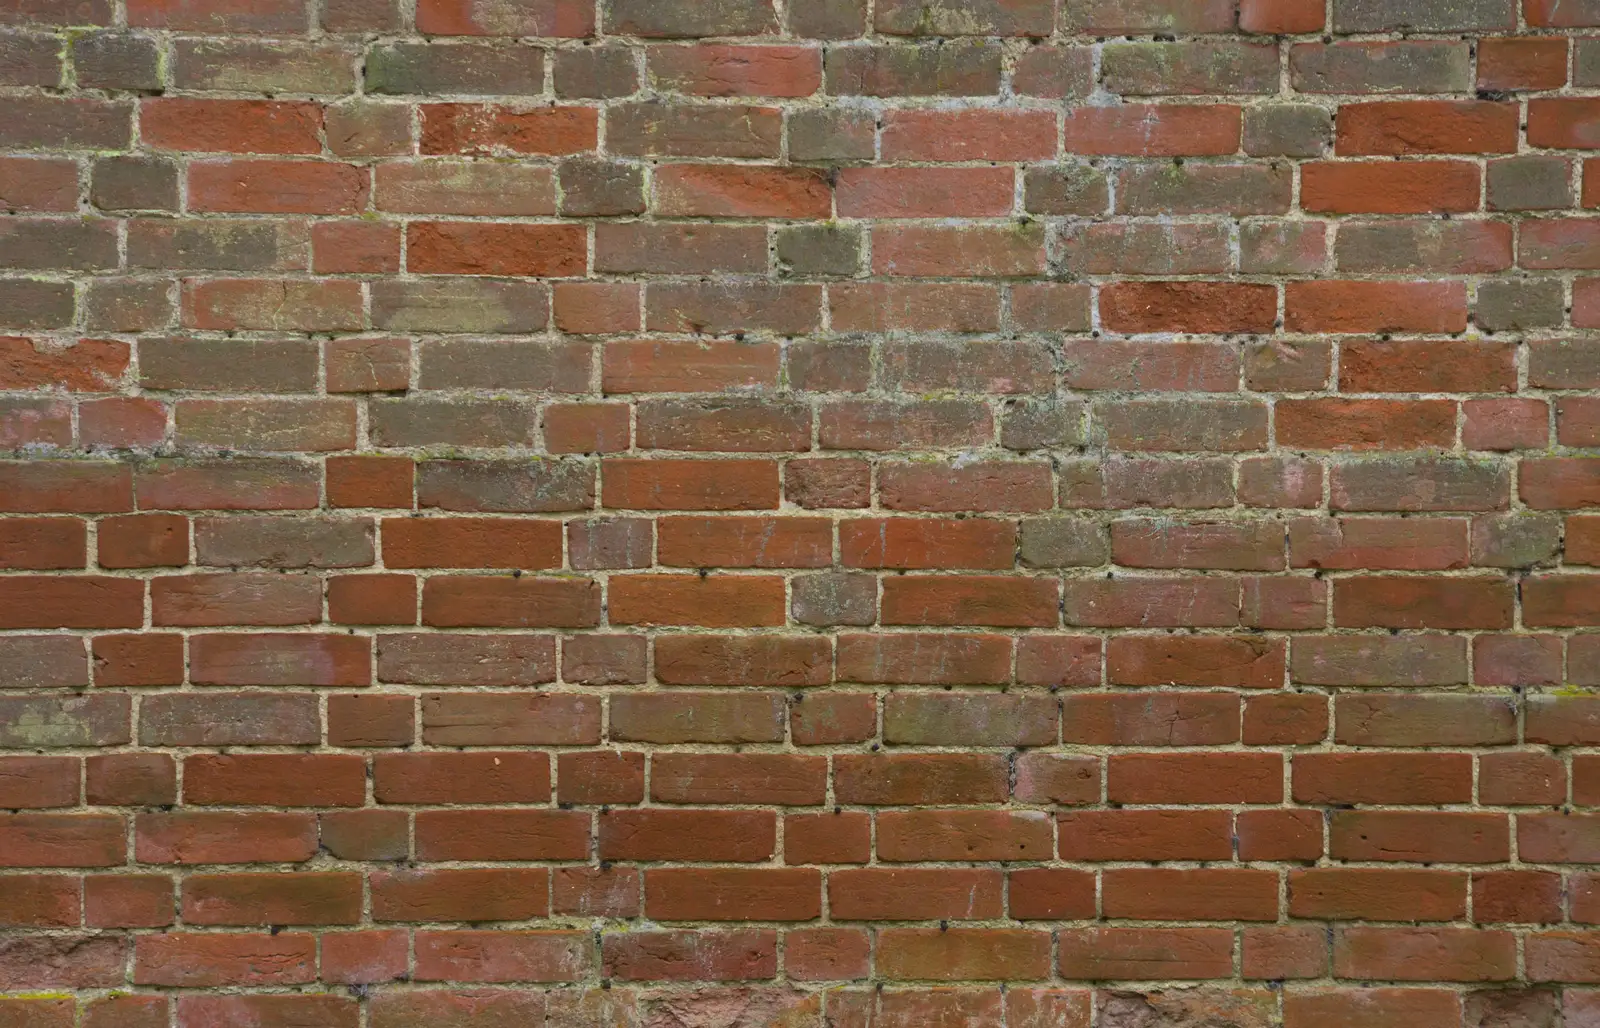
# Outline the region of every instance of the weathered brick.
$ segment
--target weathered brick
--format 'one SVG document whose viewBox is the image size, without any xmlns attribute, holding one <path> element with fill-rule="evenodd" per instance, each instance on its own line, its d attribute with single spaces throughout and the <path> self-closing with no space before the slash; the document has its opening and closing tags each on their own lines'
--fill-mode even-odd
<svg viewBox="0 0 1600 1028">
<path fill-rule="evenodd" d="M 1276 46 L 1250 43 L 1156 43 L 1109 44 L 1102 52 L 1102 76 L 1105 87 L 1112 92 L 1130 96 L 1204 94 L 1222 95 L 1270 93 L 1276 90 L 1279 74 Z"/>
<path fill-rule="evenodd" d="M 342 46 L 308 44 L 279 41 L 269 43 L 250 40 L 197 39 L 180 41 L 175 46 L 172 61 L 173 84 L 181 88 L 273 93 L 341 94 L 351 92 L 354 84 L 352 67 L 353 51 Z"/>
<path fill-rule="evenodd" d="M 1385 44 L 1349 43 L 1295 45 L 1290 54 L 1291 79 L 1297 89 L 1312 93 L 1459 93 L 1469 88 L 1470 52 L 1464 44 L 1441 41 L 1422 41 Z"/>
<path fill-rule="evenodd" d="M 1597 0 L 136 0 L 8 0 L 0 18 L 0 448 L 0 809 L 0 1023 L 34 1026 L 414 1025 L 1193 1028 L 1543 1028 L 1597 1024 L 1596 880 L 1600 726 L 1600 461 L 1600 278 Z"/>
<path fill-rule="evenodd" d="M 475 43 L 433 44 L 394 43 L 376 47 L 368 52 L 365 65 L 366 92 L 378 94 L 468 95 L 490 93 L 516 95 L 536 95 L 544 92 L 543 52 L 532 48 L 495 46 Z"/>
<path fill-rule="evenodd" d="M 934 95 L 983 96 L 998 92 L 1001 69 L 1001 48 L 991 43 L 961 41 L 939 45 L 867 44 L 829 48 L 825 57 L 824 70 L 826 90 L 835 94 L 895 97 Z"/>
<path fill-rule="evenodd" d="M 1506 0 L 1461 0 L 1439 5 L 1414 3 L 1409 0 L 1339 0 L 1334 9 L 1333 26 L 1334 32 L 1374 32 L 1405 29 L 1424 32 L 1473 31 L 1504 31 L 1515 26 L 1515 4 Z"/>
</svg>

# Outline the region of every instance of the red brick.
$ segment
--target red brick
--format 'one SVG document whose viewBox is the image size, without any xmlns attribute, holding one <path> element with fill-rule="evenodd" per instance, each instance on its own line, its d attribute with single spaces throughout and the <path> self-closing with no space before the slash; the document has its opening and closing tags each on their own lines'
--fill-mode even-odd
<svg viewBox="0 0 1600 1028">
<path fill-rule="evenodd" d="M 217 1028 L 246 1019 L 262 1025 L 291 1024 L 302 1018 L 311 1018 L 332 1028 L 355 1028 L 359 1023 L 360 1013 L 358 1004 L 353 998 L 330 995 L 242 995 L 238 996 L 181 996 L 178 1001 L 178 1018 L 185 1028 Z"/>
<path fill-rule="evenodd" d="M 836 870 L 829 875 L 828 891 L 830 915 L 841 920 L 913 920 L 920 919 L 985 920 L 999 917 L 1002 909 L 1002 878 L 998 870 L 974 869 L 863 868 Z M 1011 888 L 1015 896 L 1015 872 Z"/>
<path fill-rule="evenodd" d="M 880 502 L 888 509 L 902 511 L 950 512 L 987 511 L 1038 511 L 1052 507 L 1049 467 L 1037 462 L 973 462 L 959 466 L 895 463 L 882 466 L 879 475 Z"/>
<path fill-rule="evenodd" d="M 397 753 L 377 755 L 372 762 L 373 797 L 381 804 L 503 803 L 542 803 L 551 797 L 550 763 L 545 754 L 516 752 L 475 752 L 471 753 Z"/>
<path fill-rule="evenodd" d="M 645 870 L 645 914 L 655 919 L 671 921 L 692 920 L 725 921 L 759 920 L 766 921 L 807 921 L 820 916 L 822 881 L 819 870 L 806 868 L 717 869 L 662 868 Z"/>
<path fill-rule="evenodd" d="M 625 804 L 641 802 L 644 797 L 645 755 L 637 752 L 594 751 L 561 753 L 558 758 L 558 798 L 565 803 L 596 804 Z"/>
<path fill-rule="evenodd" d="M 1334 973 L 1340 977 L 1397 979 L 1401 980 L 1490 981 L 1510 979 L 1516 972 L 1516 937 L 1508 932 L 1450 928 L 1377 928 L 1358 927 L 1341 929 L 1334 937 Z"/>
<path fill-rule="evenodd" d="M 201 875 L 188 876 L 182 884 L 182 912 L 187 924 L 255 925 L 270 924 L 350 924 L 361 919 L 362 882 L 359 874 L 344 872 Z"/>
<path fill-rule="evenodd" d="M 831 863 L 859 864 L 868 862 L 871 852 L 871 818 L 864 813 L 839 811 L 832 814 L 798 814 L 785 816 L 784 858 L 788 864 Z"/>
<path fill-rule="evenodd" d="M 556 326 L 562 331 L 577 334 L 589 334 L 636 330 L 640 327 L 639 305 L 639 287 L 627 284 L 582 282 L 556 283 L 553 288 L 553 313 Z"/>
<path fill-rule="evenodd" d="M 468 696 L 436 695 L 424 696 L 422 705 L 423 741 L 448 745 L 560 745 L 591 744 L 599 740 L 600 705 L 592 698 L 579 695 L 553 693 L 533 696 Z M 516 648 L 485 649 L 492 660 L 517 661 L 519 652 Z"/>
<path fill-rule="evenodd" d="M 1161 157 L 1222 155 L 1236 153 L 1240 144 L 1241 109 L 1232 105 L 1177 106 L 1126 104 L 1117 106 L 1070 108 L 1067 112 L 1063 141 L 1067 152 L 1092 155 Z"/>
<path fill-rule="evenodd" d="M 488 11 L 458 0 L 425 0 L 417 6 L 417 26 L 420 31 L 437 35 L 582 37 L 593 33 L 594 19 L 593 10 L 571 0 L 524 0 Z"/>
<path fill-rule="evenodd" d="M 1092 804 L 1100 800 L 1101 784 L 1100 760 L 1095 757 L 1076 757 L 1045 754 L 1025 754 L 1018 762 L 1016 780 L 1013 784 L 1013 795 L 1024 803 L 1048 802 L 1066 806 Z"/>
<path fill-rule="evenodd" d="M 1588 99 L 1568 98 L 1533 99 L 1529 103 L 1527 129 L 1530 146 L 1579 149 L 1589 146 L 1592 141 L 1592 127 L 1595 117 L 1600 115 L 1600 106 Z"/>
<path fill-rule="evenodd" d="M 1341 859 L 1374 860 L 1388 862 L 1429 862 L 1494 863 L 1505 859 L 1509 844 L 1509 830 L 1504 816 L 1486 813 L 1444 813 L 1393 811 L 1343 811 L 1335 814 L 1330 827 L 1330 856 Z"/>
<path fill-rule="evenodd" d="M 1308 211 L 1339 214 L 1360 213 L 1403 214 L 1476 210 L 1479 204 L 1480 174 L 1476 166 L 1462 161 L 1440 161 L 1391 163 L 1349 161 L 1341 162 L 1309 162 L 1302 167 L 1302 207 Z"/>
<path fill-rule="evenodd" d="M 1315 4 L 1314 0 L 1242 0 L 1238 16 L 1240 28 L 1247 32 L 1269 34 L 1295 34 L 1317 32 L 1323 30 L 1325 12 Z"/>
<path fill-rule="evenodd" d="M 1326 989 L 1291 993 L 1285 997 L 1285 1023 L 1296 1028 L 1319 1028 L 1336 1024 L 1375 1028 L 1400 1028 L 1405 1025 L 1420 1028 L 1448 1028 L 1461 1022 L 1461 1006 L 1459 993 L 1440 989 L 1414 988 L 1381 988 L 1377 989 Z"/>
<path fill-rule="evenodd" d="M 714 510 L 776 508 L 778 500 L 778 469 L 775 462 L 763 460 L 688 460 L 666 459 L 646 460 L 617 458 L 605 462 L 604 503 L 615 508 L 639 510 L 707 509 Z"/>
<path fill-rule="evenodd" d="M 639 914 L 642 904 L 640 874 L 636 868 L 603 869 L 577 867 L 555 869 L 552 896 L 552 908 L 556 914 L 566 913 L 588 916 L 633 917 Z"/>
<path fill-rule="evenodd" d="M 1420 870 L 1394 870 L 1371 868 L 1317 868 L 1291 871 L 1288 880 L 1291 913 L 1296 916 L 1346 920 L 1370 918 L 1383 920 L 1452 921 L 1464 917 L 1468 884 L 1467 876 L 1459 872 Z"/>
<path fill-rule="evenodd" d="M 551 930 L 545 931 L 427 931 L 414 934 L 416 978 L 425 981 L 471 981 L 566 982 L 581 980 L 594 962 L 591 950 L 591 936 L 585 932 Z"/>
<path fill-rule="evenodd" d="M 624 451 L 630 447 L 630 419 L 628 407 L 620 404 L 553 404 L 545 408 L 543 426 L 546 448 L 553 453 L 587 453 Z"/>
<path fill-rule="evenodd" d="M 15 575 L 0 579 L 0 628 L 133 628 L 142 624 L 143 583 L 135 580 L 98 576 L 54 577 Z"/>
<path fill-rule="evenodd" d="M 831 210 L 833 197 L 826 177 L 808 169 L 683 164 L 662 166 L 654 176 L 656 192 L 654 208 L 660 215 L 684 217 L 826 218 Z"/>
<path fill-rule="evenodd" d="M 1061 868 L 1030 868 L 1010 872 L 1007 884 L 1011 916 L 1022 920 L 1037 919 L 1049 920 L 1090 918 L 1096 910 L 1095 879 L 1091 872 Z"/>
<path fill-rule="evenodd" d="M 1177 331 L 1200 333 L 1261 332 L 1270 330 L 1274 323 L 1277 299 L 1276 289 L 1268 286 L 1189 282 L 1164 283 L 1120 283 L 1101 288 L 1102 319 L 1108 328 L 1122 332 L 1154 332 Z"/>
<path fill-rule="evenodd" d="M 899 862 L 964 860 L 1048 860 L 1053 848 L 1048 818 L 1040 812 L 1013 812 L 981 810 L 884 811 L 877 816 L 877 852 L 881 860 Z"/>
<path fill-rule="evenodd" d="M 316 848 L 316 823 L 311 815 L 279 812 L 240 813 L 206 812 L 181 812 L 165 814 L 141 814 L 137 820 L 135 851 L 141 861 L 149 863 L 249 863 L 266 860 L 302 861 L 309 858 Z"/>
<path fill-rule="evenodd" d="M 1319 694 L 1267 694 L 1247 699 L 1244 712 L 1243 741 L 1247 744 L 1263 745 L 1292 744 L 1306 745 L 1322 741 L 1328 735 L 1329 715 L 1326 700 Z"/>
<path fill-rule="evenodd" d="M 190 679 L 196 684 L 238 686 L 364 686 L 370 682 L 371 645 L 368 639 L 346 635 L 320 634 L 263 633 L 245 636 L 230 634 L 196 634 L 190 639 Z"/>
<path fill-rule="evenodd" d="M 1338 753 L 1297 754 L 1293 762 L 1293 793 L 1298 802 L 1313 804 L 1444 804 L 1470 801 L 1472 789 L 1472 762 L 1468 754 L 1431 753 L 1421 754 Z"/>
<path fill-rule="evenodd" d="M 1023 929 L 957 928 L 890 928 L 879 931 L 876 961 L 879 971 L 898 980 L 1038 979 L 1048 975 L 1051 942 L 1049 933 Z"/>
<path fill-rule="evenodd" d="M 327 732 L 329 745 L 352 747 L 370 747 L 407 745 L 413 740 L 415 733 L 413 702 L 410 696 L 370 695 L 335 695 L 329 697 L 327 703 L 328 727 Z"/>
<path fill-rule="evenodd" d="M 360 806 L 365 802 L 367 770 L 365 761 L 359 757 L 328 754 L 242 754 L 226 756 L 193 756 L 184 759 L 184 796 L 188 802 L 199 805 L 256 806 Z"/>
<path fill-rule="evenodd" d="M 1486 754 L 1480 758 L 1480 797 L 1483 802 L 1495 804 L 1558 804 L 1566 797 L 1566 768 L 1560 761 L 1546 754 L 1534 753 L 1504 753 Z"/>
<path fill-rule="evenodd" d="M 77 170 L 74 162 L 62 159 L 14 157 L 0 158 L 0 190 L 8 199 L 14 210 L 67 211 L 77 209 Z"/>
<path fill-rule="evenodd" d="M 158 874 L 88 875 L 84 880 L 84 907 L 85 923 L 91 927 L 113 928 L 164 927 L 173 923 L 175 916 L 173 883 L 167 876 Z"/>
<path fill-rule="evenodd" d="M 56 386 L 77 392 L 108 392 L 116 389 L 128 365 L 129 347 L 124 343 L 108 340 L 84 339 L 67 348 L 46 347 L 26 337 L 0 337 L 0 386 L 9 389 L 34 389 Z"/>
<path fill-rule="evenodd" d="M 339 576 L 328 580 L 328 600 L 329 620 L 336 624 L 386 624 L 411 625 L 417 622 L 417 590 L 415 578 L 408 575 L 360 574 Z"/>
<path fill-rule="evenodd" d="M 304 154 L 320 152 L 318 136 L 322 121 L 321 107 L 313 103 L 176 98 L 159 98 L 142 101 L 140 115 L 141 135 L 145 142 L 159 149 L 197 151 L 284 154 Z"/>
<path fill-rule="evenodd" d="M 1240 704 L 1237 696 L 1222 693 L 1145 695 L 1131 693 L 1070 695 L 1062 699 L 1066 740 L 1091 745 L 1211 745 L 1238 742 L 1240 735 Z"/>
<path fill-rule="evenodd" d="M 885 698 L 883 718 L 885 742 L 894 744 L 955 746 L 1046 745 L 1056 740 L 1058 712 L 1050 697 L 1037 694 L 975 694 L 897 693 Z"/>
<path fill-rule="evenodd" d="M 884 120 L 881 144 L 883 159 L 895 161 L 989 161 L 1012 162 L 1047 159 L 1055 153 L 1055 121 L 1044 112 L 991 113 L 980 111 L 890 110 Z"/>
<path fill-rule="evenodd" d="M 854 168 L 841 171 L 838 181 L 836 201 L 839 215 L 849 217 L 899 218 L 945 217 L 994 217 L 1008 214 L 1012 209 L 1013 173 L 1009 168 L 942 169 L 938 168 Z"/>
<path fill-rule="evenodd" d="M 532 1019 L 543 1019 L 547 1000 L 544 993 L 530 990 L 450 990 L 433 990 L 382 991 L 376 994 L 372 1003 L 374 1024 L 392 1027 L 409 1023 L 437 1023 L 443 1025 L 462 1026 L 498 1019 L 505 1023 L 525 1023 Z"/>
<path fill-rule="evenodd" d="M 1117 918 L 1214 921 L 1223 920 L 1275 920 L 1278 912 L 1278 876 L 1274 871 L 1249 869 L 1182 870 L 1178 869 L 1108 869 L 1102 872 L 1101 901 L 1105 916 Z"/>
<path fill-rule="evenodd" d="M 986 625 L 1010 627 L 1054 627 L 1057 623 L 1057 589 L 1054 580 L 1024 577 L 984 576 L 953 578 L 943 576 L 902 576 L 884 581 L 880 618 L 885 625 Z"/>
<path fill-rule="evenodd" d="M 705 933 L 691 933 L 679 931 L 648 931 L 609 936 L 603 942 L 604 965 L 607 975 L 623 981 L 655 980 L 716 981 L 759 980 L 775 976 L 777 968 L 776 932 L 758 929 Z"/>
<path fill-rule="evenodd" d="M 1562 896 L 1561 881 L 1559 874 L 1539 871 L 1490 871 L 1474 873 L 1472 877 L 1474 920 L 1479 923 L 1533 922 L 1549 923 L 1561 919 Z"/>
<path fill-rule="evenodd" d="M 658 637 L 655 644 L 655 664 L 658 681 L 678 685 L 743 685 L 798 686 L 827 684 L 831 677 L 831 652 L 826 640 L 804 637 L 683 635 Z"/>
<path fill-rule="evenodd" d="M 468 274 L 543 277 L 564 277 L 582 273 L 587 257 L 587 240 L 577 226 L 498 225 L 469 222 L 411 222 L 407 227 L 407 269 L 424 274 Z"/>
<path fill-rule="evenodd" d="M 1239 754 L 1182 753 L 1178 754 L 1116 754 L 1107 760 L 1107 796 L 1112 803 L 1277 803 L 1283 795 L 1281 758 L 1276 754 L 1249 753 Z"/>
<path fill-rule="evenodd" d="M 608 598 L 610 618 L 614 624 L 689 625 L 708 627 L 750 627 L 778 625 L 784 623 L 784 591 L 782 579 L 772 577 L 728 575 L 709 577 L 661 574 L 653 575 L 618 576 L 611 579 Z"/>
<path fill-rule="evenodd" d="M 278 934 L 232 933 L 226 934 L 190 932 L 140 936 L 135 942 L 133 980 L 136 984 L 202 987 L 309 983 L 314 977 L 316 936 L 291 931 Z"/>
<path fill-rule="evenodd" d="M 1507 628 L 1511 627 L 1513 599 L 1511 583 L 1499 578 L 1426 579 L 1394 576 L 1363 576 L 1339 580 L 1334 589 L 1334 624 L 1346 627 L 1433 628 Z"/>
<path fill-rule="evenodd" d="M 824 928 L 794 929 L 785 936 L 785 971 L 791 978 L 802 981 L 824 981 L 856 979 L 866 977 L 870 963 L 870 944 L 866 932 L 845 928 Z"/>
<path fill-rule="evenodd" d="M 602 859 L 759 862 L 774 853 L 776 822 L 770 812 L 750 811 L 676 810 L 639 810 L 635 811 L 615 811 L 602 815 L 599 825 L 599 846 Z"/>
<path fill-rule="evenodd" d="M 549 877 L 543 869 L 434 869 L 428 870 L 381 872 L 370 875 L 373 918 L 378 921 L 518 921 L 545 916 L 549 911 Z"/>
<path fill-rule="evenodd" d="M 382 522 L 385 565 L 392 568 L 460 567 L 535 569 L 557 567 L 561 565 L 561 527 L 558 522 L 526 519 L 452 518 L 388 518 Z"/>
<path fill-rule="evenodd" d="M 135 635 L 103 635 L 95 638 L 93 644 L 96 684 L 105 687 L 180 685 L 184 676 L 184 643 L 181 635 L 152 633 Z"/>
<path fill-rule="evenodd" d="M 415 817 L 416 856 L 425 861 L 458 860 L 470 861 L 539 860 L 582 859 L 588 855 L 589 815 L 575 812 L 534 809 L 498 809 L 480 810 L 453 808 L 446 810 L 419 812 Z"/>
<path fill-rule="evenodd" d="M 681 93 L 704 96 L 744 96 L 803 97 L 814 93 L 821 85 L 821 52 L 810 47 L 796 46 L 701 44 L 687 47 L 661 46 L 646 51 L 648 73 L 653 80 Z"/>
<path fill-rule="evenodd" d="M 9 570 L 41 570 L 80 569 L 85 566 L 87 555 L 85 522 L 68 518 L 11 518 L 0 522 L 0 567 Z"/>
<path fill-rule="evenodd" d="M 5 902 L 4 922 L 11 928 L 77 927 L 79 915 L 78 879 L 62 876 L 34 875 L 9 875 L 0 880 L 0 896 Z"/>
<path fill-rule="evenodd" d="M 364 169 L 342 164 L 309 161 L 219 160 L 191 163 L 188 182 L 191 209 L 204 211 L 291 214 L 355 214 L 366 204 L 370 188 L 368 174 Z"/>
<path fill-rule="evenodd" d="M 1125 577 L 1118 579 L 1070 579 L 1064 588 L 1066 624 L 1099 627 L 1227 627 L 1239 624 L 1240 594 L 1237 580 L 1218 578 L 1166 579 Z M 1232 643 L 1218 643 L 1208 638 L 1204 640 L 1185 641 L 1179 645 L 1200 648 L 1236 645 Z M 1253 641 L 1247 648 L 1258 655 L 1261 651 Z"/>
<path fill-rule="evenodd" d="M 1366 282 L 1321 281 L 1292 283 L 1285 289 L 1286 325 L 1291 331 L 1355 332 L 1387 331 L 1456 332 L 1466 328 L 1465 293 L 1452 283 Z"/>
<path fill-rule="evenodd" d="M 374 930 L 325 934 L 321 941 L 321 979 L 328 983 L 362 985 L 378 983 L 399 978 L 405 973 L 407 940 L 404 932 Z"/>
<path fill-rule="evenodd" d="M 1276 419 L 1278 438 L 1285 445 L 1308 449 L 1369 450 L 1373 449 L 1396 450 L 1449 447 L 1454 442 L 1456 405 L 1450 401 L 1327 400 L 1285 400 L 1278 405 Z"/>
<path fill-rule="evenodd" d="M 663 565 L 681 567 L 821 567 L 832 563 L 832 523 L 826 519 L 787 517 L 663 517 L 658 522 L 658 562 Z"/>
<path fill-rule="evenodd" d="M 183 293 L 183 319 L 186 326 L 202 330 L 347 331 L 363 328 L 361 285 L 351 280 L 235 280 L 187 281 Z M 260 410 L 336 410 L 343 405 L 336 401 L 320 404 L 314 401 L 257 401 Z M 248 415 L 251 409 L 235 401 L 190 401 L 185 405 L 190 411 Z M 185 440 L 193 445 L 249 449 L 283 449 L 282 445 L 254 447 L 247 441 L 231 442 L 229 437 L 213 439 L 198 435 Z M 354 444 L 353 433 L 338 434 L 339 445 L 290 446 L 294 449 L 348 449 Z M 276 442 L 289 442 L 295 437 L 283 436 Z"/>
<path fill-rule="evenodd" d="M 1241 970 L 1246 979 L 1292 979 L 1321 978 L 1326 972 L 1328 960 L 1325 933 L 1318 925 L 1278 927 L 1250 927 L 1243 930 Z"/>
<path fill-rule="evenodd" d="M 426 104 L 421 107 L 421 152 L 425 154 L 464 154 L 478 156 L 518 154 L 560 155 L 578 153 L 593 149 L 597 132 L 597 116 L 594 109 L 582 107 L 538 107 L 522 111 L 491 105 L 465 104 Z"/>
<path fill-rule="evenodd" d="M 369 456 L 365 457 L 329 457 L 326 463 L 328 498 L 335 507 L 396 507 L 407 509 L 412 507 L 414 464 L 408 457 Z"/>
<path fill-rule="evenodd" d="M 312 227 L 313 271 L 320 274 L 351 273 L 366 274 L 397 273 L 400 267 L 400 232 L 397 226 L 359 222 L 319 222 Z"/>
<path fill-rule="evenodd" d="M 738 343 L 710 341 L 702 343 L 647 342 L 621 342 L 604 344 L 602 363 L 603 388 L 608 393 L 655 392 L 712 392 L 752 386 L 776 386 L 781 356 L 777 347 L 766 343 Z"/>
<path fill-rule="evenodd" d="M 423 585 L 422 624 L 437 627 L 563 627 L 572 628 L 591 627 L 599 623 L 600 585 L 586 579 L 540 578 L 513 576 L 460 576 L 431 577 Z"/>
<path fill-rule="evenodd" d="M 1057 951 L 1058 969 L 1063 976 L 1076 979 L 1146 979 L 1152 974 L 1164 979 L 1205 979 L 1229 977 L 1232 969 L 1232 932 L 1221 928 L 1114 928 L 1065 929 L 1059 935 Z"/>
<path fill-rule="evenodd" d="M 90 756 L 85 763 L 86 799 L 92 804 L 143 806 L 171 804 L 177 800 L 176 764 L 172 757 L 164 754 L 127 753 Z"/>
<path fill-rule="evenodd" d="M 225 0 L 199 5 L 177 3 L 172 0 L 136 0 L 128 12 L 129 24 L 138 27 L 162 28 L 179 31 L 284 34 L 304 31 L 306 27 L 306 11 L 304 3 L 299 0 L 271 0 L 265 3 L 246 3 L 241 0 Z"/>
<path fill-rule="evenodd" d="M 1486 153 L 1515 152 L 1517 144 L 1518 109 L 1512 104 L 1477 101 L 1391 101 L 1340 105 L 1336 151 L 1342 155 L 1367 155 Z M 1534 119 L 1530 111 L 1530 142 Z"/>
</svg>

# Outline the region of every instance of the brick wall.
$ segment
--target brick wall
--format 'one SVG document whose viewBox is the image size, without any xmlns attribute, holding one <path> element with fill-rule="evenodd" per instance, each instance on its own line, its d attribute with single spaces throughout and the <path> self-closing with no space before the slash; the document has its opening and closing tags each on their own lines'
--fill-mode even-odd
<svg viewBox="0 0 1600 1028">
<path fill-rule="evenodd" d="M 0 1028 L 1268 1028 L 1598 1028 L 1600 989 L 1600 605 L 1600 0 L 665 0 L 0 0 L 0 955 Z"/>
</svg>

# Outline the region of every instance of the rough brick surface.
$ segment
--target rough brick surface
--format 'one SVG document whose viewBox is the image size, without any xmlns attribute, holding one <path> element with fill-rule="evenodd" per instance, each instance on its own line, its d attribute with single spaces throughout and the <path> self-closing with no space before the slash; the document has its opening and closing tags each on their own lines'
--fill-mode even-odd
<svg viewBox="0 0 1600 1028">
<path fill-rule="evenodd" d="M 1600 1028 L 1600 353 L 1600 0 L 0 0 L 0 1028 Z"/>
</svg>

